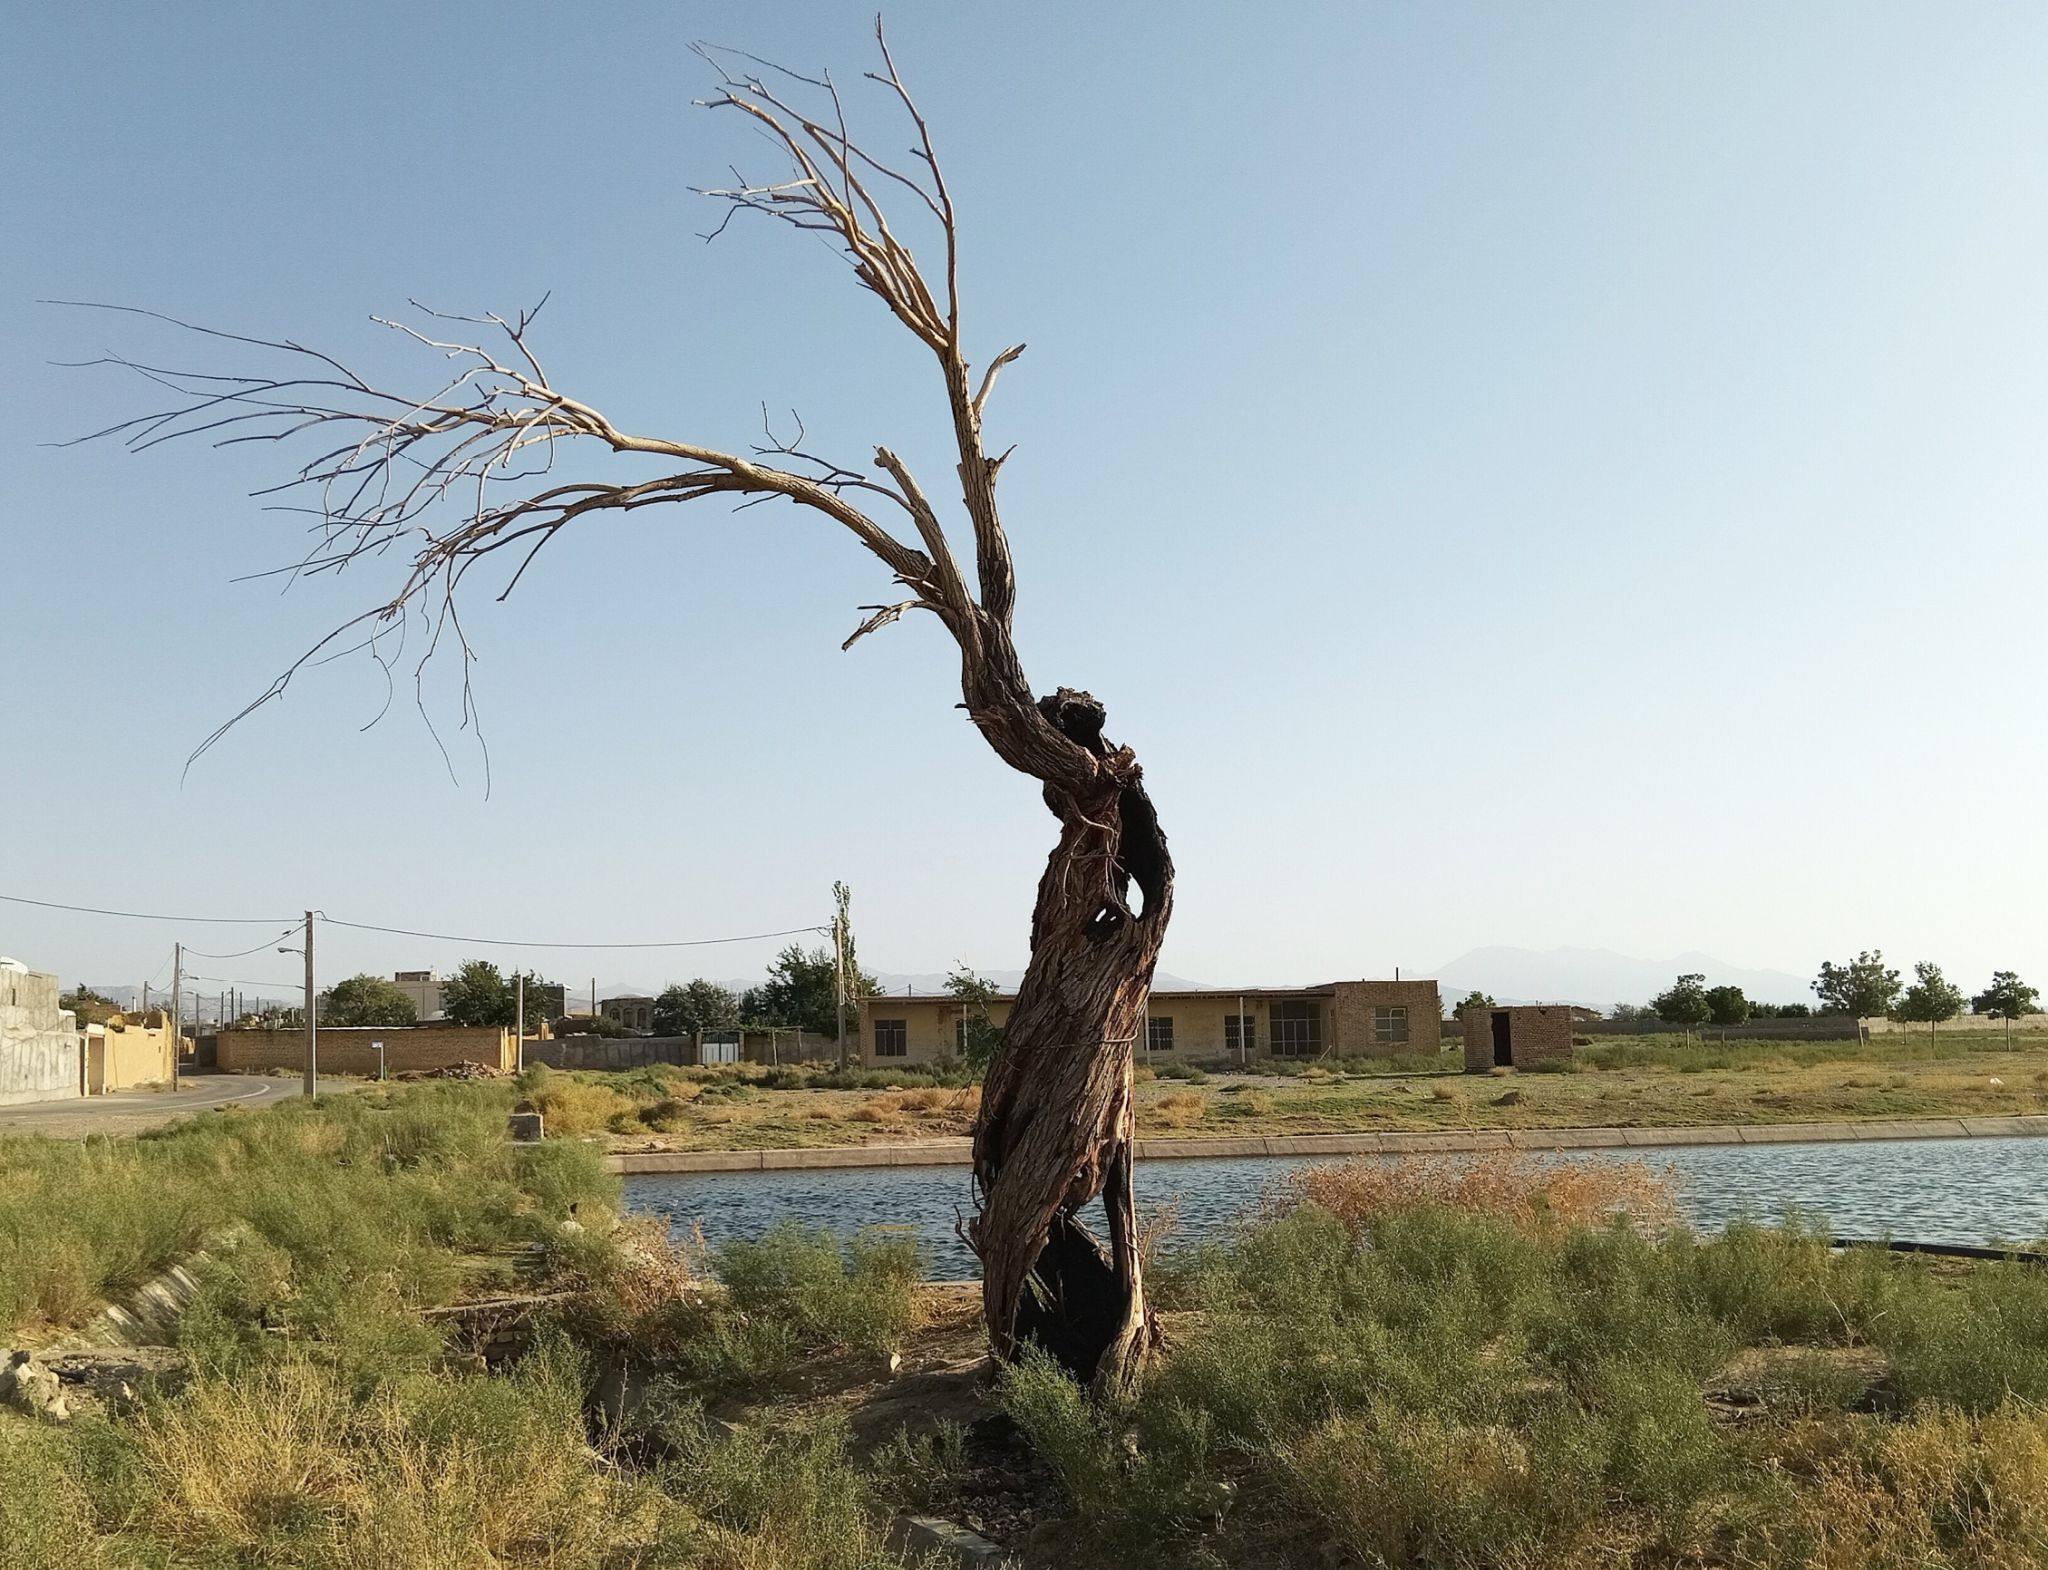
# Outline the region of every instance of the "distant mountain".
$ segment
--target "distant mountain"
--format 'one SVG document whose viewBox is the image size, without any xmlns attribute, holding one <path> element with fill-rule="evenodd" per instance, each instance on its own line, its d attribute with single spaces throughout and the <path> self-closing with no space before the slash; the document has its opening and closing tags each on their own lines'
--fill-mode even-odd
<svg viewBox="0 0 2048 1570">
<path fill-rule="evenodd" d="M 1606 1010 L 1618 1002 L 1642 1003 L 1668 988 L 1679 973 L 1703 973 L 1709 986 L 1733 984 L 1754 1000 L 1772 1003 L 1811 1002 L 1810 978 L 1764 969 L 1742 969 L 1695 950 L 1669 959 L 1647 960 L 1603 950 L 1568 947 L 1542 951 L 1494 945 L 1475 949 L 1439 967 L 1435 972 L 1447 1005 L 1472 989 L 1487 993 L 1502 1002 L 1567 1002 Z"/>
</svg>

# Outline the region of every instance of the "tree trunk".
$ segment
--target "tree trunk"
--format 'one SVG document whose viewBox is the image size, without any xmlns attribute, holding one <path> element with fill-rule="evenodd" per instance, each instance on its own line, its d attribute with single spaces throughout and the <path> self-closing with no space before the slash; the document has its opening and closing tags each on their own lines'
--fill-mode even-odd
<svg viewBox="0 0 2048 1570">
<path fill-rule="evenodd" d="M 996 1356 L 1012 1360 L 1028 1345 L 1040 1346 L 1078 1379 L 1106 1392 L 1130 1386 L 1158 1338 L 1144 1296 L 1133 1185 L 1132 1062 L 1172 901 L 1172 864 L 1134 755 L 1102 740 L 1103 707 L 1086 694 L 1063 689 L 1037 706 L 1059 732 L 1101 761 L 1095 784 L 1080 792 L 1049 782 L 1044 793 L 1062 828 L 1036 895 L 1029 966 L 987 1076 L 973 1140 L 979 1211 L 968 1232 L 983 1266 L 985 1320 Z M 1106 1243 L 1083 1223 L 1078 1212 L 1100 1194 L 1109 1226 Z"/>
</svg>

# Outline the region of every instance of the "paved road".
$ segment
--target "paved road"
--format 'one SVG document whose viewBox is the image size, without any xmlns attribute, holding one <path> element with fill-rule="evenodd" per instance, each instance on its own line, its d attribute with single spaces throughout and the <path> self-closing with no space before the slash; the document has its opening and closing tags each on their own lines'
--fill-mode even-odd
<svg viewBox="0 0 2048 1570">
<path fill-rule="evenodd" d="M 0 1134 L 43 1134 L 58 1138 L 80 1138 L 95 1134 L 132 1134 L 166 1125 L 182 1117 L 230 1105 L 258 1107 L 299 1094 L 303 1084 L 299 1077 L 249 1076 L 211 1073 L 186 1075 L 178 1091 L 130 1090 L 94 1097 L 0 1107 Z M 360 1082 L 322 1080 L 319 1088 L 323 1094 L 351 1089 Z"/>
</svg>

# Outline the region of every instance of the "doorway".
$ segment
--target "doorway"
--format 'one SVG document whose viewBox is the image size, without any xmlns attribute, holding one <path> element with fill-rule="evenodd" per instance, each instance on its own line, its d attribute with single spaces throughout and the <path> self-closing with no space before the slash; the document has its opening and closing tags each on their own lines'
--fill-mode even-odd
<svg viewBox="0 0 2048 1570">
<path fill-rule="evenodd" d="M 1491 1029 L 1494 1067 L 1513 1067 L 1511 1029 L 1511 1016 L 1506 1010 L 1496 1010 L 1491 1015 Z"/>
</svg>

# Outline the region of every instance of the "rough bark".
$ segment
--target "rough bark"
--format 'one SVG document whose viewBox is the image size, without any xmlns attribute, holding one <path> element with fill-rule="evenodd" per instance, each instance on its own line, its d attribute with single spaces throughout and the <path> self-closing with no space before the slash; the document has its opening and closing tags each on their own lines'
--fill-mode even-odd
<svg viewBox="0 0 2048 1570">
<path fill-rule="evenodd" d="M 1063 689 L 1037 706 L 1057 731 L 1097 761 L 1098 776 L 1083 789 L 1048 783 L 1044 799 L 1060 821 L 1060 837 L 1040 881 L 1033 920 L 1030 962 L 1002 1042 L 990 1065 L 974 1133 L 974 1168 L 981 1206 L 969 1235 L 983 1262 L 985 1318 L 996 1356 L 1013 1359 L 1026 1344 L 1039 1345 L 1079 1379 L 1106 1390 L 1129 1385 L 1157 1339 L 1144 1294 L 1133 1184 L 1132 1059 L 1172 901 L 1172 862 L 1133 752 L 1103 740 L 1103 707 L 1087 694 Z M 1108 1240 L 1095 1236 L 1079 1213 L 1099 1195 L 1104 1201 Z"/>
</svg>

